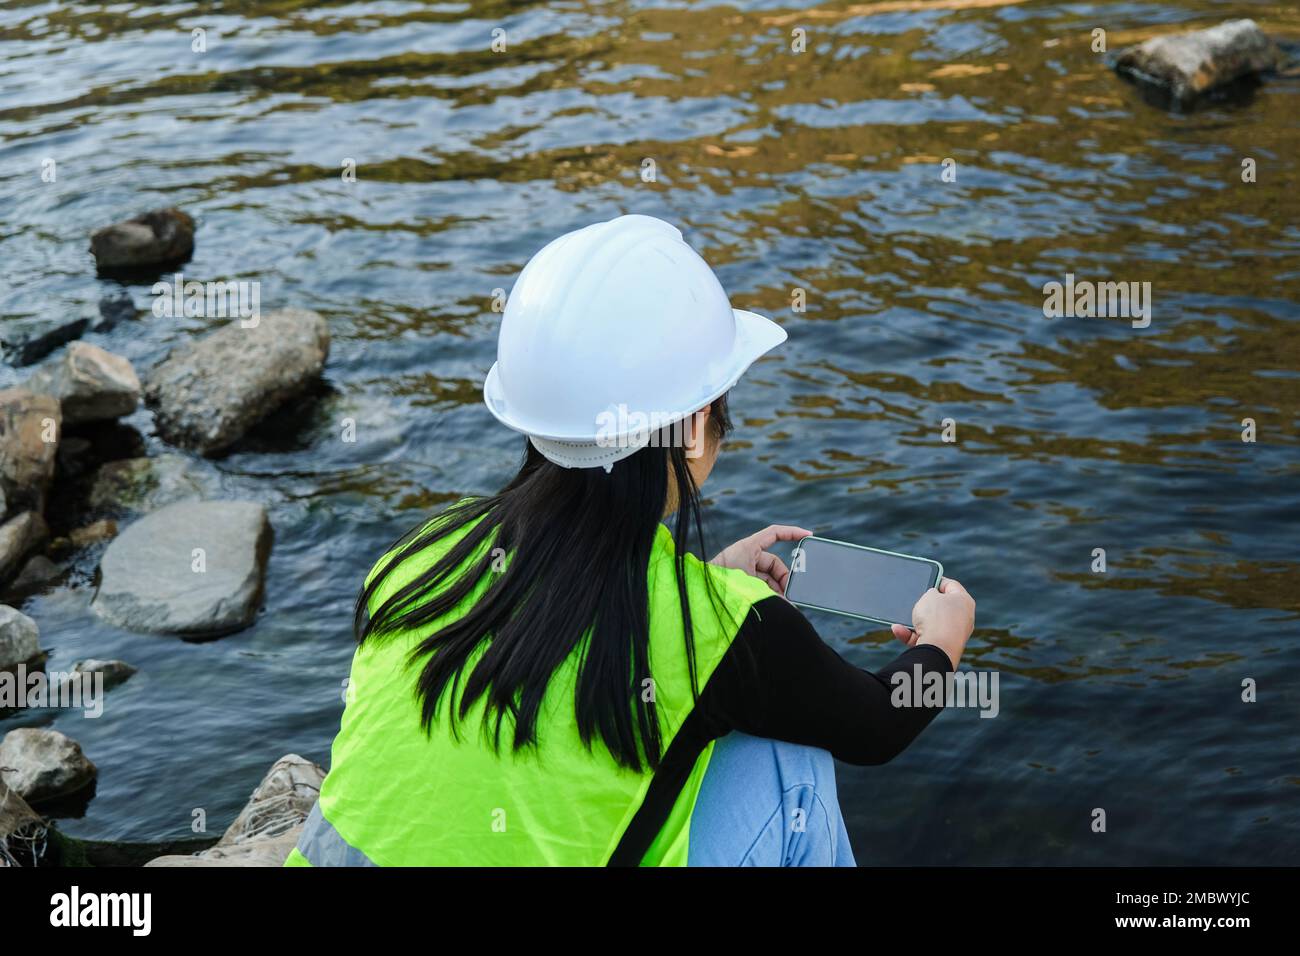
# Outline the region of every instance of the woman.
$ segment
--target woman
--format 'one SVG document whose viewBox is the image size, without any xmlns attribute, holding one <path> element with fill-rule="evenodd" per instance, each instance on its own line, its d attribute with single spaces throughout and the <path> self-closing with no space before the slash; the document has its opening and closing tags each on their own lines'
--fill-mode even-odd
<svg viewBox="0 0 1300 956">
<path fill-rule="evenodd" d="M 938 711 L 890 706 L 890 673 L 955 669 L 973 625 L 974 604 L 957 582 L 948 579 L 917 602 L 912 629 L 894 627 L 909 649 L 876 675 L 843 661 L 782 596 L 789 570 L 768 548 L 810 532 L 774 525 L 725 549 L 706 565 L 688 551 L 693 540 L 704 553 L 699 493 L 730 427 L 726 394 L 754 360 L 784 340 L 786 334 L 767 318 L 732 309 L 711 270 L 667 222 L 628 215 L 561 236 L 530 259 L 511 292 L 484 398 L 496 418 L 528 436 L 523 467 L 499 494 L 461 501 L 405 536 L 374 566 L 357 601 L 357 648 L 346 707 L 321 796 L 289 865 L 854 865 L 835 793 L 832 756 L 854 764 L 882 764 L 903 749 Z"/>
</svg>

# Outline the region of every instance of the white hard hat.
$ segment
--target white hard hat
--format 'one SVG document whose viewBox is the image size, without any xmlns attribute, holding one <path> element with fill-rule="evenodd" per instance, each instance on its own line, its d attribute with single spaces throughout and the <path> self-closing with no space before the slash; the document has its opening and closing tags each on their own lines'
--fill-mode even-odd
<svg viewBox="0 0 1300 956">
<path fill-rule="evenodd" d="M 606 467 L 644 447 L 654 430 L 682 420 L 729 390 L 756 359 L 784 341 L 787 334 L 777 323 L 754 313 L 733 309 L 713 272 L 670 223 L 644 215 L 626 215 L 567 233 L 549 243 L 528 261 L 511 291 L 500 327 L 497 358 L 484 383 L 484 401 L 497 420 L 526 435 L 546 458 L 565 467 Z"/>
</svg>

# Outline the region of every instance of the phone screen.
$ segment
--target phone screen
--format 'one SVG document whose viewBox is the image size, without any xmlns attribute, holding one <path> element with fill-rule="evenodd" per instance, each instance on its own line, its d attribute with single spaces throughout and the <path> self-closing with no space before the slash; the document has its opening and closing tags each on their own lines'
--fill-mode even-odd
<svg viewBox="0 0 1300 956">
<path fill-rule="evenodd" d="M 792 557 L 791 572 L 785 596 L 796 604 L 910 626 L 912 609 L 924 592 L 937 584 L 942 568 L 934 561 L 863 548 L 844 543 L 811 537 L 801 540 Z"/>
</svg>

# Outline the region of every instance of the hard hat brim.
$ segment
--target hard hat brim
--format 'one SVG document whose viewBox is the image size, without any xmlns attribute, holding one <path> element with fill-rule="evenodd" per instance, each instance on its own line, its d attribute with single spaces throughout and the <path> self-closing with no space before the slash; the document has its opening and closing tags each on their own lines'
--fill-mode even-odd
<svg viewBox="0 0 1300 956">
<path fill-rule="evenodd" d="M 706 405 L 732 388 L 754 361 L 788 339 L 785 330 L 774 321 L 756 313 L 733 309 L 736 325 L 736 333 L 731 353 L 720 364 L 728 370 L 723 386 L 703 391 L 698 398 L 682 403 L 682 407 L 689 409 L 683 416 Z M 483 385 L 484 402 L 495 418 L 511 429 L 532 437 L 570 443 L 596 444 L 598 424 L 594 419 L 589 431 L 582 433 L 562 432 L 530 418 L 523 409 L 511 408 L 505 396 L 500 378 L 499 363 L 493 363 Z M 623 436 L 601 435 L 602 440 L 616 439 Z"/>
</svg>

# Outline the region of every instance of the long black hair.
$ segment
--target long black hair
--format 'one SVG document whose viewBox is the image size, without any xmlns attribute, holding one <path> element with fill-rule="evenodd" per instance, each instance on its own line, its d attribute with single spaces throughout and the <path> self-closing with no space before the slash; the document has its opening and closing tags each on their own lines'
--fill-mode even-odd
<svg viewBox="0 0 1300 956">
<path fill-rule="evenodd" d="M 675 506 L 676 575 L 693 696 L 698 694 L 694 639 L 684 564 L 693 527 L 701 557 L 705 554 L 699 490 L 687 465 L 687 452 L 670 426 L 646 447 L 616 463 L 608 474 L 601 468 L 567 469 L 549 462 L 527 440 L 524 462 L 512 480 L 496 495 L 463 500 L 405 535 L 394 546 L 392 556 L 363 587 L 356 604 L 354 631 L 360 644 L 425 626 L 458 607 L 490 573 L 489 585 L 465 615 L 423 637 L 409 655 L 412 664 L 426 657 L 417 683 L 424 731 L 431 731 L 441 696 L 450 689 L 449 717 L 453 734 L 478 698 L 485 698 L 484 732 L 490 722 L 493 746 L 500 750 L 503 719 L 511 718 L 514 750 L 537 744 L 537 716 L 551 677 L 590 634 L 579 659 L 574 705 L 580 737 L 589 749 L 597 734 L 619 764 L 636 771 L 658 768 L 663 746 L 653 696 L 641 692 L 650 678 L 647 568 L 653 542 L 667 508 Z M 396 567 L 445 537 L 478 521 L 439 559 L 368 614 L 371 599 Z M 710 438 L 720 442 L 731 429 L 725 394 L 711 404 Z M 482 655 L 467 674 L 464 666 L 484 644 Z"/>
</svg>

